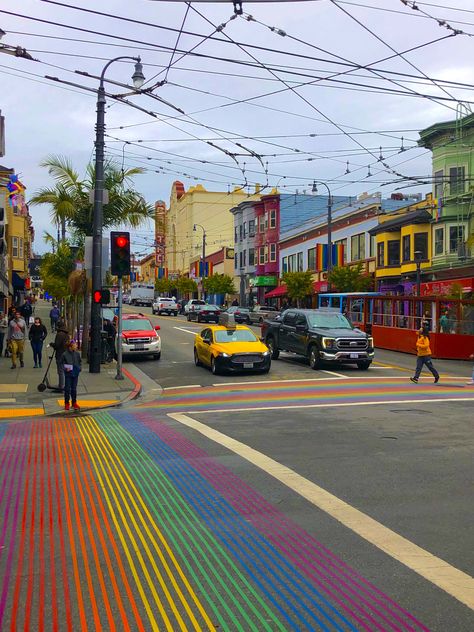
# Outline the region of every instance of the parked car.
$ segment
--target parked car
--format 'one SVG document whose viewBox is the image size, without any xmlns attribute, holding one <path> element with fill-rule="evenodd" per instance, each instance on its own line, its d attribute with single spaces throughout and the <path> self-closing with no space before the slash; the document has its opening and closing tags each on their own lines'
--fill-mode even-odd
<svg viewBox="0 0 474 632">
<path fill-rule="evenodd" d="M 153 302 L 152 307 L 152 314 L 160 315 L 165 313 L 169 315 L 178 316 L 178 306 L 173 298 L 163 297 L 159 297 Z"/>
<path fill-rule="evenodd" d="M 234 372 L 250 370 L 268 374 L 271 366 L 271 354 L 267 347 L 260 341 L 252 330 L 243 325 L 232 325 L 234 326 L 214 325 L 205 328 L 195 337 L 194 352 L 194 359 L 196 366 L 208 366 L 213 374 L 219 374 L 226 371 Z"/>
<path fill-rule="evenodd" d="M 279 312 L 276 307 L 270 306 L 264 306 L 256 305 L 249 313 L 250 324 L 262 324 L 265 319 L 269 318 L 273 318 L 277 316 Z"/>
<path fill-rule="evenodd" d="M 270 350 L 272 354 L 272 359 L 278 359 L 280 351 L 292 352 L 301 355 L 306 356 L 312 369 L 318 369 L 324 361 L 338 365 L 345 364 L 356 364 L 359 369 L 365 370 L 369 368 L 374 357 L 374 343 L 373 338 L 364 332 L 354 328 L 344 315 L 336 311 L 321 309 L 316 310 L 294 309 L 287 309 L 278 320 L 266 320 L 262 326 L 262 339 Z"/>
<path fill-rule="evenodd" d="M 148 318 L 142 314 L 125 314 L 122 318 L 122 349 L 123 355 L 135 355 L 139 356 L 146 355 L 152 355 L 155 360 L 159 360 L 161 356 L 161 339 L 158 333 L 160 329 L 159 325 L 153 326 Z"/>
<path fill-rule="evenodd" d="M 241 323 L 250 324 L 250 309 L 244 307 L 236 306 L 232 306 L 227 309 L 227 313 L 233 315 L 236 323 Z"/>
<path fill-rule="evenodd" d="M 199 299 L 190 299 L 185 305 L 185 314 L 188 314 L 189 310 L 190 310 L 191 306 L 196 305 L 206 305 L 206 301 Z"/>
<path fill-rule="evenodd" d="M 187 315 L 187 320 L 192 321 L 194 320 L 198 322 L 213 322 L 218 323 L 221 311 L 218 307 L 214 305 L 205 304 L 203 305 L 192 305 Z"/>
</svg>

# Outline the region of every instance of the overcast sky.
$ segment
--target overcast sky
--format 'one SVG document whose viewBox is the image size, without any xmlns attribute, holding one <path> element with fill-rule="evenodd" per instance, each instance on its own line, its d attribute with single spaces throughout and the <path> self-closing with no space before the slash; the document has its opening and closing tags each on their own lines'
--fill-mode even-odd
<svg viewBox="0 0 474 632">
<path fill-rule="evenodd" d="M 50 153 L 69 157 L 81 174 L 93 154 L 96 95 L 81 90 L 45 80 L 45 74 L 95 89 L 99 82 L 70 72 L 78 69 L 98 76 L 107 61 L 119 55 L 141 55 L 148 87 L 166 78 L 166 83 L 152 92 L 185 112 L 184 116 L 158 100 L 143 95 L 128 97 L 133 103 L 156 114 L 162 120 L 108 99 L 107 121 L 107 152 L 121 166 L 146 166 L 149 172 L 136 178 L 136 187 L 149 202 L 169 198 L 172 181 L 183 180 L 186 188 L 199 182 L 210 190 L 227 191 L 229 187 L 278 184 L 284 192 L 310 191 L 312 179 L 327 181 L 334 193 L 351 195 L 379 191 L 387 195 L 401 187 L 404 192 L 427 192 L 430 186 L 400 181 L 402 176 L 416 176 L 422 181 L 431 175 L 431 153 L 416 147 L 417 131 L 440 120 L 456 118 L 457 99 L 473 102 L 474 7 L 471 0 L 418 2 L 419 12 L 407 7 L 399 0 L 243 2 L 244 16 L 233 19 L 233 3 L 192 3 L 142 0 L 71 1 L 70 7 L 40 0 L 1 1 L 0 28 L 7 32 L 2 43 L 24 46 L 40 63 L 0 54 L 2 85 L 0 107 L 6 118 L 6 154 L 0 161 L 20 174 L 29 195 L 52 182 L 38 163 Z M 31 207 L 36 233 L 35 251 L 43 252 L 42 231 L 52 230 L 47 208 Z M 116 62 L 107 73 L 107 78 L 130 84 L 134 62 Z M 145 253 L 153 241 L 148 226 L 135 236 L 134 250 Z M 76 10 L 72 5 L 117 16 L 107 17 Z M 437 18 L 464 32 L 456 35 L 432 18 Z M 106 89 L 116 94 L 127 90 L 109 84 Z M 148 23 L 128 22 L 120 17 Z M 401 56 L 396 54 L 420 47 Z"/>
</svg>

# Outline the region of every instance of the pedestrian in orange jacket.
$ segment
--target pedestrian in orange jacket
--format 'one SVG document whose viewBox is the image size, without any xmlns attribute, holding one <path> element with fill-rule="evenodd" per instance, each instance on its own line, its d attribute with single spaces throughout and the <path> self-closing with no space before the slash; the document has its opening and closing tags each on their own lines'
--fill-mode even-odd
<svg viewBox="0 0 474 632">
<path fill-rule="evenodd" d="M 422 328 L 418 330 L 418 338 L 416 343 L 417 353 L 417 361 L 415 375 L 409 379 L 413 382 L 417 383 L 423 367 L 425 365 L 433 375 L 435 384 L 439 381 L 439 375 L 436 369 L 433 365 L 431 356 L 430 341 L 428 331 Z"/>
</svg>

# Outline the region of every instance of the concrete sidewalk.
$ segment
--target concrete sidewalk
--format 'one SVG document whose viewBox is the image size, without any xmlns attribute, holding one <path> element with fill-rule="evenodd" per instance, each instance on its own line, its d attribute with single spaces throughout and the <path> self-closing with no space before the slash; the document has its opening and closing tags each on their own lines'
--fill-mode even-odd
<svg viewBox="0 0 474 632">
<path fill-rule="evenodd" d="M 0 419 L 44 415 L 50 416 L 65 412 L 62 394 L 48 389 L 41 393 L 37 389 L 43 378 L 49 358 L 54 352 L 47 345 L 54 340 L 55 334 L 50 332 L 49 311 L 52 305 L 41 300 L 36 304 L 35 315 L 41 318 L 48 331 L 48 336 L 44 344 L 42 369 L 35 369 L 30 341 L 25 341 L 24 368 L 11 369 L 11 358 L 0 357 Z M 132 375 L 134 365 L 124 369 L 124 381 L 116 380 L 116 363 L 102 365 L 100 374 L 89 374 L 87 363 L 83 364 L 83 369 L 78 380 L 78 402 L 82 411 L 118 405 L 131 400 L 139 395 L 141 387 L 140 381 Z M 57 386 L 58 380 L 55 360 L 53 359 L 49 373 L 49 383 L 53 386 Z"/>
</svg>

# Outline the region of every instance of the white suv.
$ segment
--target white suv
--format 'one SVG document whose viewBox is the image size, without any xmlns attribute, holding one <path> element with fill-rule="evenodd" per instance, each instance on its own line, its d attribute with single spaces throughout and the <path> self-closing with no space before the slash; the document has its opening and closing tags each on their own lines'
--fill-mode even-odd
<svg viewBox="0 0 474 632">
<path fill-rule="evenodd" d="M 155 300 L 152 305 L 152 313 L 160 315 L 164 313 L 171 315 L 178 316 L 178 306 L 176 302 L 173 298 L 164 297 L 160 297 Z"/>
</svg>

